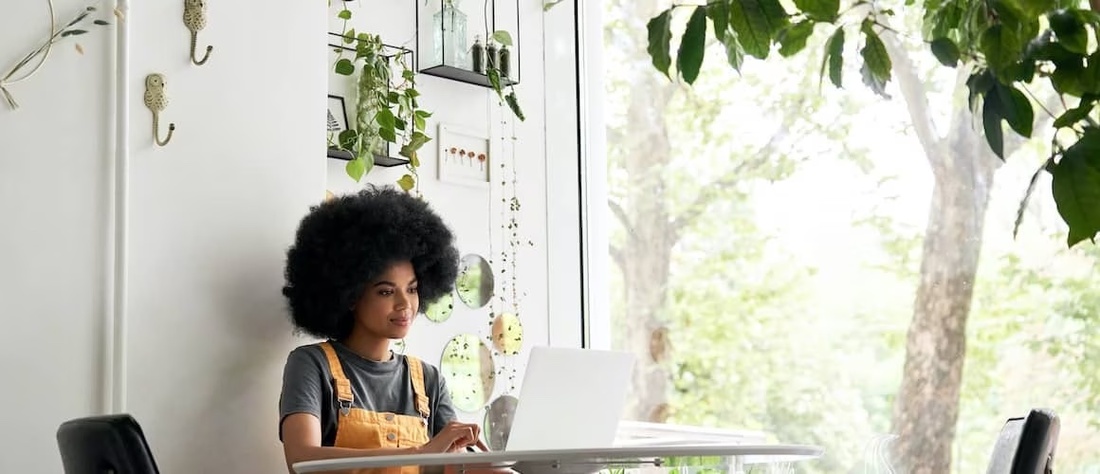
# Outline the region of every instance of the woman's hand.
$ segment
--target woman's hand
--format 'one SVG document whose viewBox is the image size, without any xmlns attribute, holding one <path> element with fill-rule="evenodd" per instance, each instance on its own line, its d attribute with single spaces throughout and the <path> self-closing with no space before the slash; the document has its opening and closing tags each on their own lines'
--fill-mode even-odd
<svg viewBox="0 0 1100 474">
<path fill-rule="evenodd" d="M 463 450 L 469 446 L 478 445 L 480 436 L 480 427 L 475 424 L 471 424 L 456 422 L 450 422 L 427 443 L 419 448 L 420 453 L 439 453 L 454 452 Z"/>
</svg>

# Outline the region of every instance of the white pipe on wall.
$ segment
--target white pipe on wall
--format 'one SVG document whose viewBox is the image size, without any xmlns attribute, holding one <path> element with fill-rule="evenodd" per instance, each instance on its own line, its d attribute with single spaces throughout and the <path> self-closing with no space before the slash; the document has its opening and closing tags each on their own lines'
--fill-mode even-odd
<svg viewBox="0 0 1100 474">
<path fill-rule="evenodd" d="M 115 0 L 115 11 L 120 14 L 116 17 L 116 29 L 114 131 L 114 145 L 113 176 L 110 197 L 110 228 L 107 246 L 109 279 L 106 287 L 105 302 L 103 368 L 103 412 L 108 413 L 121 413 L 126 411 L 126 388 L 127 270 L 129 129 L 129 96 L 130 92 L 129 67 L 129 35 L 128 0 Z"/>
</svg>

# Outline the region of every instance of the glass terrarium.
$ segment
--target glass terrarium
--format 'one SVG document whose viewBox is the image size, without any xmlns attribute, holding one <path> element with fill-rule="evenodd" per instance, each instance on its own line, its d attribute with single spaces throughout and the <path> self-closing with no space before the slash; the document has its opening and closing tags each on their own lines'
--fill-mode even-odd
<svg viewBox="0 0 1100 474">
<path fill-rule="evenodd" d="M 492 79 L 498 78 L 502 86 L 518 83 L 520 74 L 519 47 L 519 9 L 518 0 L 505 1 L 487 0 L 417 0 L 417 62 L 419 72 L 492 88 Z"/>
</svg>

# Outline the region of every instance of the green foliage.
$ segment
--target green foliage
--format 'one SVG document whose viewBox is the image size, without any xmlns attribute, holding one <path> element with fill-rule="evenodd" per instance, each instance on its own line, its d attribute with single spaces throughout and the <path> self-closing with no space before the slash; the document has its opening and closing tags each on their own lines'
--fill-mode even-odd
<svg viewBox="0 0 1100 474">
<path fill-rule="evenodd" d="M 1061 96 L 1063 103 L 1079 102 L 1061 113 L 1049 133 L 1059 145 L 1051 159 L 1057 163 L 1062 149 L 1069 150 L 1091 130 L 1100 128 L 1095 119 L 1100 88 L 1100 52 L 1089 38 L 1100 33 L 1100 13 L 1080 7 L 1082 2 L 1065 0 L 926 0 L 921 4 L 907 0 L 905 8 L 923 8 L 922 33 L 932 55 L 945 67 L 965 66 L 970 75 L 970 107 L 980 119 L 990 150 L 1003 160 L 1005 146 L 1004 123 L 1021 138 L 1031 139 L 1036 118 L 1028 87 L 1045 85 Z M 654 67 L 671 79 L 679 78 L 688 84 L 696 82 L 705 52 L 704 24 L 709 18 L 716 39 L 724 45 L 729 65 L 740 72 L 744 54 L 766 60 L 774 46 L 784 58 L 802 52 L 817 23 L 833 25 L 820 71 L 837 87 L 842 87 L 845 30 L 857 28 L 863 40 L 858 60 L 864 85 L 885 98 L 893 67 L 882 34 L 895 32 L 888 22 L 894 13 L 872 0 L 850 0 L 843 10 L 839 0 L 794 0 L 794 11 L 787 11 L 778 0 L 710 0 L 703 6 L 676 5 L 657 14 L 647 24 L 647 49 Z M 1088 203 L 1062 201 L 1078 196 L 1084 187 L 1100 189 L 1100 176 L 1072 161 L 1056 175 L 1065 183 L 1069 172 L 1085 173 L 1074 178 L 1076 193 L 1054 193 L 1060 214 L 1070 228 L 1070 245 L 1093 237 L 1100 227 L 1100 208 L 1073 211 Z M 682 8 L 693 9 L 676 55 L 677 75 L 670 72 L 673 15 Z M 1056 130 L 1066 128 L 1075 131 L 1072 136 L 1058 135 Z"/>
<path fill-rule="evenodd" d="M 375 156 L 387 154 L 391 144 L 399 145 L 399 155 L 410 161 L 406 166 L 409 172 L 396 183 L 407 192 L 415 188 L 419 163 L 418 150 L 432 139 L 426 134 L 426 120 L 432 113 L 420 108 L 418 98 L 421 94 L 416 87 L 415 74 L 404 52 L 391 53 L 391 48 L 384 44 L 379 36 L 347 28 L 347 22 L 352 16 L 352 11 L 344 9 L 336 15 L 344 21 L 343 42 L 354 49 L 354 57 L 346 59 L 344 49 L 335 47 L 334 73 L 344 76 L 354 76 L 358 68 L 356 94 L 356 126 L 340 133 L 335 140 L 329 138 L 329 147 L 347 151 L 353 155 L 346 167 L 347 175 L 358 182 L 373 169 Z"/>
<path fill-rule="evenodd" d="M 487 68 L 486 74 L 489 80 L 491 88 L 497 93 L 500 105 L 506 105 L 511 110 L 515 117 L 521 121 L 525 121 L 525 116 L 519 103 L 515 90 L 514 84 L 510 83 L 506 84 L 504 82 L 498 65 L 491 61 Z M 507 46 L 512 46 L 512 37 L 507 31 L 499 30 L 491 34 L 491 38 L 500 43 Z M 509 91 L 505 95 L 505 88 Z"/>
</svg>

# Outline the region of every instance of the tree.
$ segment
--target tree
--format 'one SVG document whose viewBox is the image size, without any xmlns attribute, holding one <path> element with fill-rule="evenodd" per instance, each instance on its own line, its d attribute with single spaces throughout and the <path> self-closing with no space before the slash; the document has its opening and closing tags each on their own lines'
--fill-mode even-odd
<svg viewBox="0 0 1100 474">
<path fill-rule="evenodd" d="M 900 436 L 896 449 L 900 465 L 909 472 L 950 472 L 951 444 L 955 431 L 966 346 L 966 326 L 972 300 L 991 182 L 999 162 L 1017 146 L 1003 135 L 1003 121 L 1021 137 L 1030 138 L 1036 120 L 1028 86 L 1037 77 L 1049 80 L 1057 94 L 1080 98 L 1079 104 L 1056 117 L 1055 127 L 1076 129 L 1069 146 L 1061 146 L 1056 131 L 1054 155 L 1041 167 L 1054 177 L 1053 193 L 1061 215 L 1069 226 L 1069 246 L 1090 238 L 1100 229 L 1100 128 L 1091 116 L 1100 96 L 1100 72 L 1100 52 L 1090 53 L 1087 48 L 1088 28 L 1100 28 L 1100 15 L 1054 2 L 929 0 L 924 3 L 924 28 L 932 53 L 945 65 L 967 64 L 968 70 L 960 75 L 959 87 L 969 90 L 970 108 L 957 109 L 945 134 L 937 134 L 928 112 L 927 96 L 888 21 L 895 13 L 877 3 L 860 0 L 844 11 L 857 18 L 857 33 L 863 40 L 860 70 L 864 83 L 885 97 L 888 80 L 895 76 L 935 180 L 923 248 L 920 281 L 907 338 L 905 369 L 894 412 L 894 431 Z M 671 7 L 648 22 L 648 51 L 656 68 L 670 77 L 673 11 L 679 7 L 691 11 L 676 57 L 677 77 L 690 85 L 700 76 L 708 19 L 712 22 L 715 39 L 725 45 L 728 63 L 739 69 L 743 53 L 766 60 L 774 43 L 783 57 L 799 53 L 819 23 L 840 24 L 829 37 L 821 70 L 838 88 L 843 84 L 845 21 L 838 0 L 796 0 L 797 11 L 789 14 L 777 0 L 712 0 L 704 6 Z M 984 135 L 971 131 L 971 112 L 980 110 Z M 1040 34 L 1041 19 L 1051 26 Z"/>
<path fill-rule="evenodd" d="M 1005 156 L 1004 123 L 1024 139 L 1032 137 L 1036 113 L 1027 95 L 1029 83 L 1046 80 L 1066 105 L 1068 100 L 1079 101 L 1072 109 L 1067 105 L 1054 122 L 1053 140 L 1057 145 L 1047 163 L 1037 173 L 1048 171 L 1054 178 L 1053 194 L 1060 214 L 1069 226 L 1068 246 L 1093 238 L 1100 230 L 1100 159 L 1095 151 L 1100 149 L 1100 126 L 1094 116 L 1100 107 L 1100 50 L 1089 47 L 1089 30 L 1100 32 L 1100 1 L 1068 0 L 925 0 L 920 8 L 923 13 L 922 33 L 932 54 L 947 67 L 962 66 L 968 76 L 969 103 L 973 112 L 979 112 L 989 147 L 1002 160 Z M 841 11 L 840 0 L 795 0 L 795 10 L 789 13 L 779 0 L 710 0 L 704 5 L 674 5 L 647 22 L 648 49 L 654 67 L 670 78 L 673 11 L 679 9 L 692 10 L 675 58 L 676 76 L 689 85 L 697 80 L 705 55 L 707 21 L 713 23 L 714 38 L 724 45 L 728 63 L 739 71 L 745 55 L 765 60 L 775 44 L 783 57 L 801 53 L 817 24 L 835 25 L 826 47 L 820 73 L 838 87 L 842 87 L 845 38 L 862 37 L 860 75 L 867 86 L 885 97 L 893 66 L 881 33 L 894 30 L 888 23 L 895 9 L 883 7 L 881 0 L 855 0 Z M 1069 137 L 1058 133 L 1064 129 L 1073 130 Z M 906 0 L 906 10 L 914 2 Z M 1031 195 L 1026 193 L 1022 207 Z"/>
<path fill-rule="evenodd" d="M 633 385 L 632 419 L 662 422 L 674 415 L 669 402 L 680 374 L 673 372 L 672 328 L 679 325 L 669 299 L 676 286 L 669 281 L 674 272 L 673 249 L 684 242 L 685 235 L 716 206 L 743 202 L 746 184 L 755 180 L 782 178 L 794 164 L 786 152 L 794 140 L 807 134 L 843 134 L 843 130 L 829 128 L 833 121 L 808 118 L 805 113 L 821 99 L 811 92 L 814 76 L 799 73 L 793 82 L 774 88 L 774 95 L 757 100 L 766 107 L 768 117 L 754 116 L 746 119 L 767 124 L 766 137 L 752 142 L 730 140 L 731 130 L 707 130 L 710 123 L 734 110 L 727 101 L 732 99 L 727 81 L 700 84 L 694 90 L 662 80 L 648 69 L 645 49 L 630 39 L 630 31 L 643 25 L 649 11 L 656 11 L 660 2 L 631 2 L 623 1 L 607 2 L 608 64 L 617 65 L 609 71 L 609 80 L 630 82 L 617 90 L 624 95 L 609 97 L 608 104 L 613 104 L 609 126 L 609 177 L 613 194 L 608 205 L 620 229 L 609 251 L 622 279 L 623 314 L 616 321 L 623 330 L 621 346 L 639 355 Z M 726 100 L 712 100 L 723 95 Z"/>
</svg>

